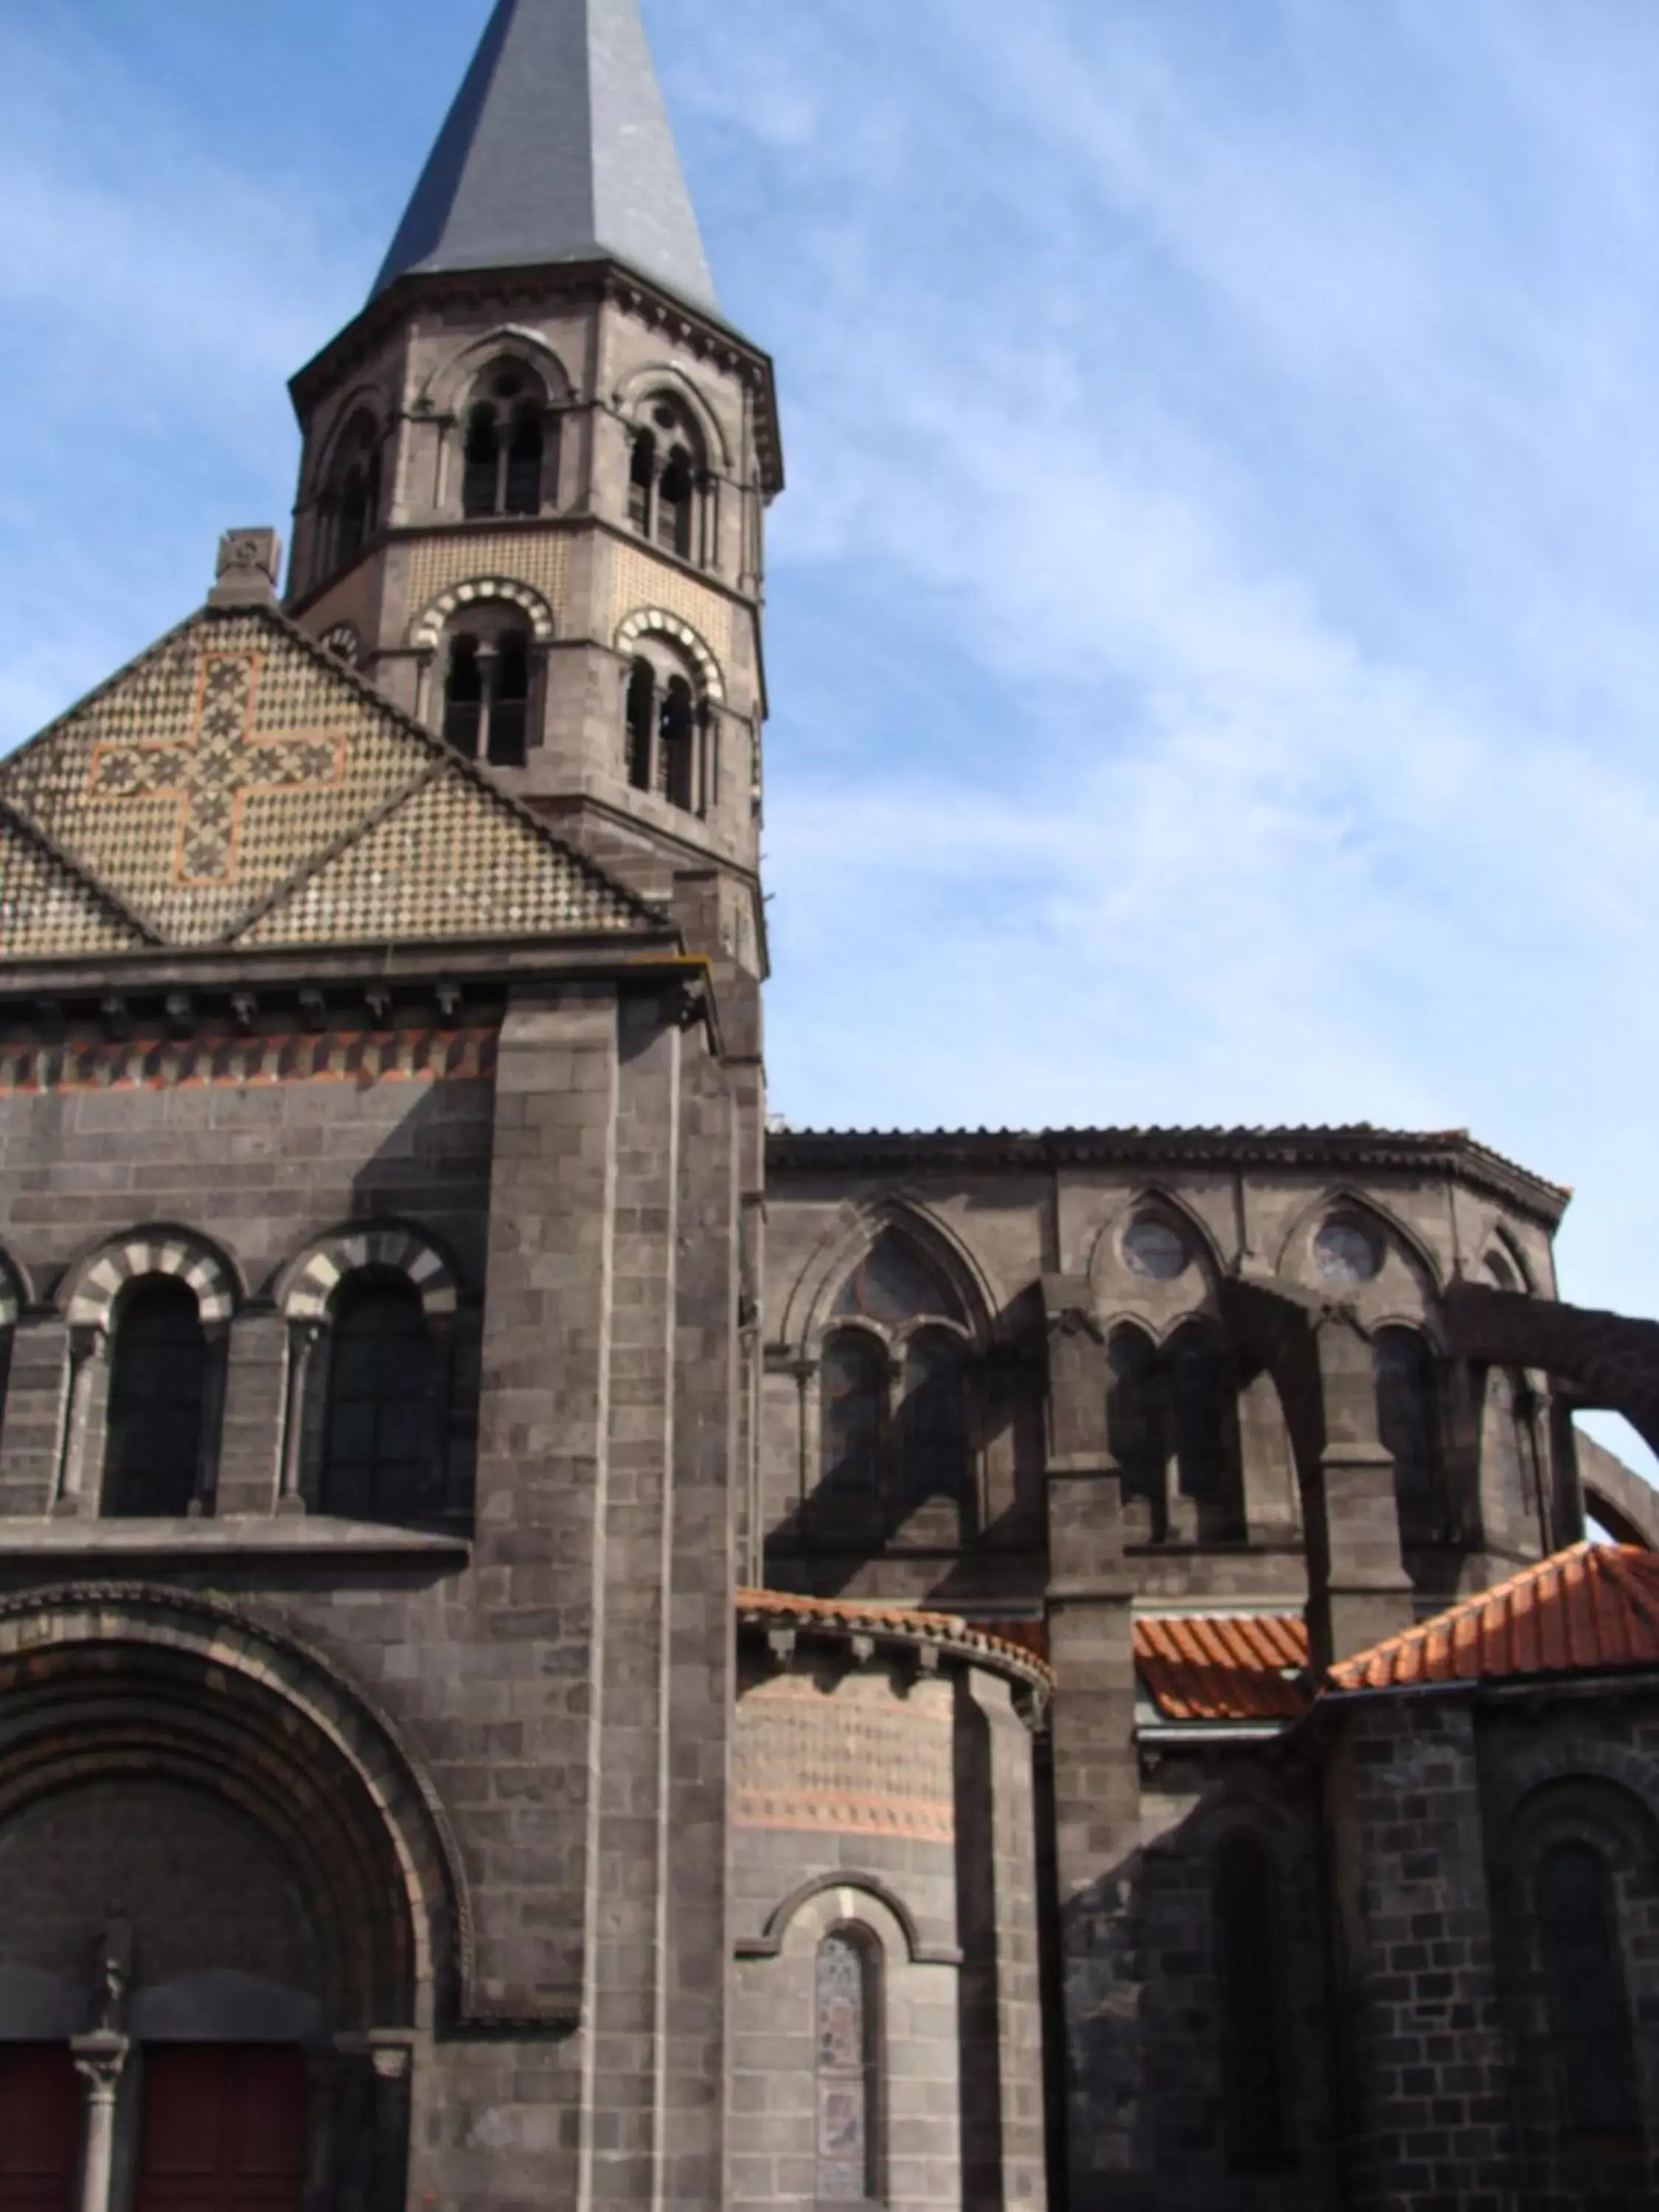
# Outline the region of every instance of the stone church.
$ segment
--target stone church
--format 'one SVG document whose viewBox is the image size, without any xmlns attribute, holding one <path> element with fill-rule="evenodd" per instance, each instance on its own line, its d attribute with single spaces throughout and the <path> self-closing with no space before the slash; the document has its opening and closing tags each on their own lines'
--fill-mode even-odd
<svg viewBox="0 0 1659 2212">
<path fill-rule="evenodd" d="M 287 574 L 270 530 L 230 531 L 204 605 L 0 766 L 0 2212 L 1437 2212 L 1651 2206 L 1659 2197 L 1659 1512 L 1648 1489 L 1574 1431 L 1578 1409 L 1616 1407 L 1659 1445 L 1659 1328 L 1563 1302 L 1552 1251 L 1567 1194 L 1460 1132 L 1097 1128 L 982 1134 L 768 1133 L 763 1066 L 763 522 L 784 473 L 772 364 L 720 312 L 633 0 L 501 0 L 364 308 L 293 380 L 303 450 Z"/>
</svg>

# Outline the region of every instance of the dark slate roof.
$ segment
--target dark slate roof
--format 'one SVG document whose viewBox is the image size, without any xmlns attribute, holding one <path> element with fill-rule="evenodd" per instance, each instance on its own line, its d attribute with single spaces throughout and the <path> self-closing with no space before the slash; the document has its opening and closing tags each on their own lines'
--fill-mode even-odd
<svg viewBox="0 0 1659 2212">
<path fill-rule="evenodd" d="M 484 270 L 595 258 L 616 258 L 703 309 L 718 312 L 714 288 L 635 0 L 501 0 L 435 144 L 370 296 L 406 273 Z"/>
<path fill-rule="evenodd" d="M 986 1129 L 922 1132 L 808 1130 L 774 1122 L 766 1139 L 769 1176 L 830 1171 L 880 1175 L 914 1170 L 1048 1172 L 1072 1166 L 1158 1168 L 1306 1168 L 1327 1173 L 1360 1170 L 1452 1176 L 1500 1196 L 1549 1224 L 1559 1221 L 1572 1193 L 1550 1182 L 1472 1139 L 1468 1131 L 1401 1132 L 1366 1125 L 1273 1127 L 1078 1128 L 1032 1131 Z"/>
</svg>

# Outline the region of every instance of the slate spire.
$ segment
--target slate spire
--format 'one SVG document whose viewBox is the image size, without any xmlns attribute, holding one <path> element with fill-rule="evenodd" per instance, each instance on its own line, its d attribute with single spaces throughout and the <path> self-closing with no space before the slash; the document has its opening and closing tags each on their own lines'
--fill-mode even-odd
<svg viewBox="0 0 1659 2212">
<path fill-rule="evenodd" d="M 371 297 L 406 272 L 495 269 L 595 258 L 615 258 L 704 309 L 718 312 L 714 290 L 635 0 L 500 0 L 410 203 Z"/>
</svg>

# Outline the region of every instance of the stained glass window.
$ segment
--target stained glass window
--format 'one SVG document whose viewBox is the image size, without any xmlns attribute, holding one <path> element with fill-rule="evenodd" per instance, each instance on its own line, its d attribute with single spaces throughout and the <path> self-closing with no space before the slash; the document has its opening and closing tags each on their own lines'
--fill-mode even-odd
<svg viewBox="0 0 1659 2212">
<path fill-rule="evenodd" d="M 532 515 L 539 512 L 542 501 L 545 435 L 541 413 L 532 402 L 519 405 L 513 416 L 505 459 L 502 511 L 512 515 Z"/>
<path fill-rule="evenodd" d="M 393 1522 L 416 1517 L 436 1506 L 437 1457 L 433 1449 L 428 1334 L 419 1296 L 406 1281 L 371 1277 L 346 1291 L 330 1341 L 323 1504 L 324 1511 L 356 1519 Z"/>
<path fill-rule="evenodd" d="M 1149 1279 L 1170 1280 L 1179 1279 L 1189 1264 L 1190 1255 L 1185 1237 L 1172 1225 L 1155 1214 L 1135 1218 L 1122 1235 L 1123 1259 L 1132 1272 Z"/>
<path fill-rule="evenodd" d="M 1260 1840 L 1239 1832 L 1221 1844 L 1213 1863 L 1212 1901 L 1219 2003 L 1221 2081 L 1229 2167 L 1239 2173 L 1279 2170 L 1290 2162 L 1284 2057 L 1285 2023 L 1278 1904 L 1273 1866 Z"/>
<path fill-rule="evenodd" d="M 1425 1339 L 1410 1328 L 1386 1328 L 1378 1332 L 1373 1351 L 1379 1439 L 1394 1457 L 1395 1492 L 1402 1544 L 1408 1549 L 1443 1541 L 1449 1533 L 1432 1354 Z"/>
<path fill-rule="evenodd" d="M 907 1354 L 902 1430 L 902 1472 L 906 1495 L 913 1503 L 935 1497 L 960 1500 L 966 1492 L 969 1452 L 964 1347 L 951 1337 L 930 1333 L 913 1340 Z"/>
<path fill-rule="evenodd" d="M 465 757 L 476 759 L 483 712 L 483 678 L 477 638 L 460 634 L 453 640 L 446 682 L 444 732 L 447 741 Z"/>
<path fill-rule="evenodd" d="M 816 1997 L 817 2063 L 817 2200 L 820 2204 L 872 2204 L 878 2195 L 878 2130 L 876 2068 L 878 1990 L 876 1963 L 867 1942 L 845 1930 L 831 1933 L 822 1943 L 817 1954 Z"/>
<path fill-rule="evenodd" d="M 954 1290 L 908 1239 L 892 1229 L 882 1233 L 842 1286 L 833 1310 L 837 1318 L 864 1318 L 889 1328 L 924 1317 L 939 1317 L 965 1324 L 966 1317 Z"/>
<path fill-rule="evenodd" d="M 489 517 L 497 512 L 497 485 L 501 444 L 497 411 L 494 406 L 485 402 L 473 408 L 468 422 L 465 447 L 463 484 L 463 512 L 468 517 Z"/>
<path fill-rule="evenodd" d="M 1554 2061 L 1553 2067 L 1562 2126 L 1569 2134 L 1594 2137 L 1629 2137 L 1640 2130 L 1630 2011 L 1620 1955 L 1616 1905 L 1610 1873 L 1603 1856 L 1586 1842 L 1558 1843 L 1547 1852 L 1539 1869 L 1539 1911 Z"/>
<path fill-rule="evenodd" d="M 208 1368 L 208 1348 L 196 1296 L 187 1285 L 170 1277 L 144 1278 L 125 1295 L 117 1317 L 109 1395 L 102 1510 L 112 1516 L 179 1516 L 187 1513 L 197 1493 Z"/>
<path fill-rule="evenodd" d="M 1328 1222 L 1318 1232 L 1313 1247 L 1317 1270 L 1328 1280 L 1340 1286 L 1356 1286 L 1373 1279 L 1380 1270 L 1382 1255 L 1376 1243 L 1367 1230 L 1353 1220 L 1339 1219 Z"/>
<path fill-rule="evenodd" d="M 874 1493 L 879 1486 L 881 1453 L 887 1402 L 887 1358 L 881 1346 L 866 1336 L 847 1331 L 831 1338 L 825 1347 L 821 1372 L 821 1431 L 823 1476 L 838 1488 Z"/>
</svg>

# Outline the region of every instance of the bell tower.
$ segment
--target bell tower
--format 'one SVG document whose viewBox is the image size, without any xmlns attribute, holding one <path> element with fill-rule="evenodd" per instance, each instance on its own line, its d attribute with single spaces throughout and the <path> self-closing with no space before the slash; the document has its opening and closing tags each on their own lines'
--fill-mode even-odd
<svg viewBox="0 0 1659 2212">
<path fill-rule="evenodd" d="M 757 981 L 766 965 L 758 871 L 764 695 L 760 634 L 763 511 L 782 481 L 771 362 L 722 319 L 635 0 L 500 0 L 363 310 L 293 381 L 303 445 L 287 606 L 295 620 L 644 895 L 672 902 L 691 945 Z"/>
</svg>

